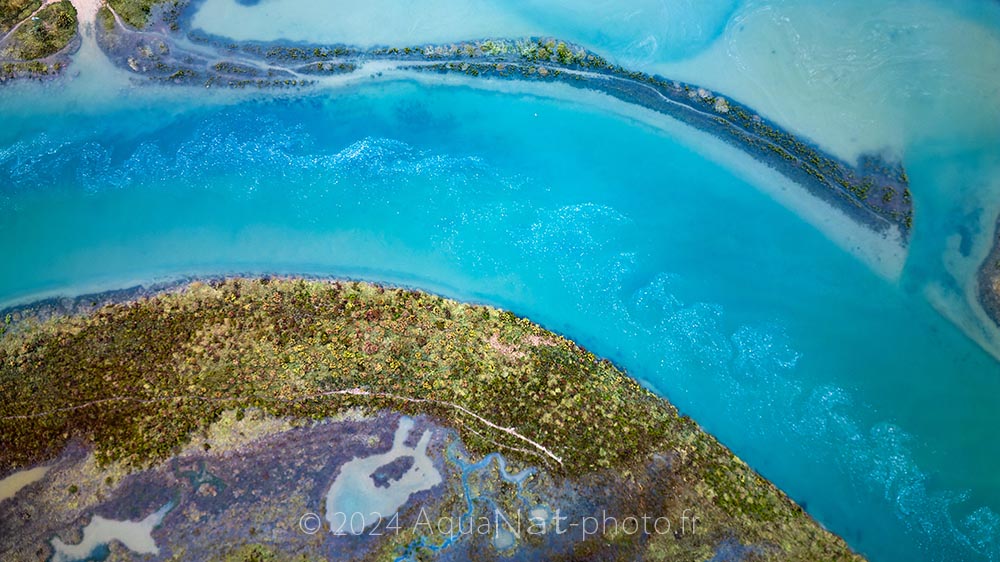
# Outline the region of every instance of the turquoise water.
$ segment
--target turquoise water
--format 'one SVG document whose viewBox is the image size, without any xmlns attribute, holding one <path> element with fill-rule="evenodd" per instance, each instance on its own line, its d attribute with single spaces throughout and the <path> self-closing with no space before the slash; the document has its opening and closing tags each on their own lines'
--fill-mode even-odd
<svg viewBox="0 0 1000 562">
<path fill-rule="evenodd" d="M 985 42 L 976 57 L 963 58 L 962 42 L 941 37 L 949 22 L 969 36 L 968 25 L 1000 43 L 991 19 L 997 3 L 971 3 L 962 11 L 932 2 L 919 3 L 908 16 L 896 2 L 872 15 L 872 2 L 832 2 L 829 16 L 867 23 L 865 29 L 906 28 L 916 35 L 883 65 L 851 67 L 879 85 L 894 59 L 919 78 L 894 90 L 873 88 L 875 111 L 855 100 L 817 100 L 805 82 L 809 50 L 777 55 L 771 66 L 799 70 L 773 75 L 777 91 L 739 78 L 768 75 L 754 54 L 761 45 L 741 38 L 755 18 L 793 25 L 796 36 L 823 21 L 803 17 L 803 2 L 668 3 L 670 17 L 637 3 L 634 27 L 603 35 L 587 22 L 625 13 L 607 2 L 559 19 L 551 7 L 523 1 L 509 13 L 517 25 L 560 31 L 641 66 L 693 72 L 690 61 L 701 61 L 706 83 L 727 79 L 730 88 L 791 126 L 809 131 L 819 143 L 843 154 L 878 145 L 903 157 L 912 180 L 918 220 L 909 257 L 899 280 L 886 280 L 763 192 L 762 177 L 730 165 L 704 136 L 649 126 L 596 99 L 563 92 L 555 97 L 392 79 L 268 100 L 183 90 L 119 92 L 127 82 L 107 67 L 90 67 L 66 84 L 24 84 L 0 89 L 0 259 L 0 306 L 49 294 L 81 293 L 183 275 L 270 272 L 347 276 L 417 286 L 450 296 L 507 307 L 610 357 L 676 404 L 871 560 L 1000 560 L 1000 454 L 994 429 L 1000 425 L 1000 365 L 969 336 L 979 330 L 966 293 L 997 213 L 1000 131 L 994 83 L 980 78 L 1000 56 Z M 648 53 L 626 38 L 659 29 L 659 49 Z M 963 87 L 942 89 L 927 80 L 945 71 Z M 913 42 L 939 55 L 921 67 Z M 866 53 L 862 33 L 845 35 L 859 56 Z M 938 109 L 923 128 L 914 119 L 926 108 Z M 866 126 L 835 122 L 838 112 L 855 117 Z M 865 77 L 847 73 L 844 80 L 857 84 Z"/>
</svg>

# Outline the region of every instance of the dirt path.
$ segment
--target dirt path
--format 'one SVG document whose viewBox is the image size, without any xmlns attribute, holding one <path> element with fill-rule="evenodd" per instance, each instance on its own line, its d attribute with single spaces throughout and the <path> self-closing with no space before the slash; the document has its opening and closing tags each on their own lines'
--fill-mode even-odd
<svg viewBox="0 0 1000 562">
<path fill-rule="evenodd" d="M 366 396 L 380 398 L 385 398 L 412 403 L 426 403 L 446 406 L 456 410 L 470 417 L 491 428 L 508 434 L 530 445 L 546 456 L 562 466 L 562 459 L 545 446 L 521 434 L 511 427 L 504 427 L 494 423 L 463 406 L 448 401 L 426 398 L 416 398 L 388 393 L 367 391 L 361 388 L 351 388 L 347 389 L 330 391 L 287 399 L 276 397 L 267 397 L 267 399 L 289 401 L 293 402 L 338 395 Z M 147 399 L 142 399 L 126 396 L 111 397 L 92 401 L 56 410 L 37 412 L 30 414 L 0 417 L 0 420 L 30 419 L 116 402 L 133 402 L 146 403 L 165 402 L 181 400 L 196 400 L 210 402 L 225 402 L 237 400 L 236 398 L 217 398 L 194 395 L 186 395 Z"/>
<path fill-rule="evenodd" d="M 2 43 L 10 37 L 23 25 L 34 17 L 46 7 L 51 4 L 58 2 L 59 0 L 45 0 L 40 7 L 31 13 L 28 17 L 14 25 L 9 31 L 0 38 L 0 43 Z"/>
</svg>

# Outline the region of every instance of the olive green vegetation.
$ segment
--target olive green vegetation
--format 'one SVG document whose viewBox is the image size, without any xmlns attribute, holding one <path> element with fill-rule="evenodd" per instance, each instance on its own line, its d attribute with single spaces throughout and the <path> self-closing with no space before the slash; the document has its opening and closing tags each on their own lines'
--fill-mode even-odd
<svg viewBox="0 0 1000 562">
<path fill-rule="evenodd" d="M 4 58 L 25 61 L 37 60 L 55 54 L 67 46 L 77 32 L 77 12 L 69 0 L 63 0 L 47 6 L 38 12 L 35 17 L 24 21 L 13 33 L 2 54 Z"/>
<path fill-rule="evenodd" d="M 102 5 L 98 10 L 97 15 L 97 20 L 105 31 L 111 31 L 114 29 L 116 22 L 113 13 L 108 9 L 106 5 Z"/>
<path fill-rule="evenodd" d="M 137 29 L 144 29 L 148 23 L 150 15 L 153 7 L 158 4 L 164 4 L 172 0 L 108 0 L 108 4 L 121 18 L 124 22 Z M 176 7 L 179 3 L 175 1 L 173 3 Z"/>
<path fill-rule="evenodd" d="M 15 324 L 0 340 L 0 473 L 51 458 L 74 436 L 94 444 L 99 462 L 117 461 L 138 469 L 170 457 L 228 409 L 258 408 L 270 415 L 322 419 L 352 408 L 429 415 L 457 430 L 470 452 L 479 455 L 502 449 L 512 462 L 546 467 L 552 475 L 573 478 L 604 474 L 641 473 L 654 452 L 674 457 L 670 492 L 738 530 L 739 537 L 776 543 L 792 559 L 856 559 L 838 538 L 822 530 L 792 502 L 686 417 L 604 360 L 520 317 L 488 307 L 463 304 L 422 293 L 353 282 L 234 279 L 211 284 L 195 283 L 184 289 L 129 303 L 107 306 L 90 315 Z M 670 541 L 649 548 L 672 548 Z M 522 438 L 495 428 L 510 428 Z"/>
<path fill-rule="evenodd" d="M 26 19 L 36 10 L 42 6 L 42 0 L 0 0 L 0 35 L 6 34 L 18 23 Z"/>
</svg>

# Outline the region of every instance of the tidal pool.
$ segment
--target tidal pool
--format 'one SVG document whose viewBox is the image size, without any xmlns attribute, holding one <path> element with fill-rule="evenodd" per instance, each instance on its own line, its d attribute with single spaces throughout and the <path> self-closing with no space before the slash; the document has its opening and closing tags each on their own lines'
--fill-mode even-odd
<svg viewBox="0 0 1000 562">
<path fill-rule="evenodd" d="M 384 453 L 352 459 L 341 467 L 326 496 L 325 517 L 332 533 L 360 535 L 370 526 L 382 519 L 389 520 L 416 493 L 430 489 L 442 482 L 442 478 L 427 452 L 431 437 L 431 431 L 424 431 L 415 446 L 410 447 L 405 444 L 415 424 L 411 418 L 403 417 L 399 422 L 391 449 Z"/>
<path fill-rule="evenodd" d="M 119 542 L 132 552 L 137 554 L 154 555 L 160 553 L 151 534 L 172 507 L 172 503 L 168 503 L 161 508 L 139 521 L 126 521 L 109 520 L 97 515 L 92 516 L 90 522 L 84 527 L 82 540 L 76 544 L 67 544 L 59 537 L 54 537 L 51 542 L 53 550 L 52 562 L 74 562 L 95 559 L 102 559 L 107 556 L 108 545 L 113 541 Z"/>
</svg>

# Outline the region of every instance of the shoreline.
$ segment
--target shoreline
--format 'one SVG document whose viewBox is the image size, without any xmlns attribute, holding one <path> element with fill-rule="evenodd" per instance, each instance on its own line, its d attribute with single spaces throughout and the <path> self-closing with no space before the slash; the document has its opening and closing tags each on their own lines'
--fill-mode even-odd
<svg viewBox="0 0 1000 562">
<path fill-rule="evenodd" d="M 463 296 L 453 296 L 441 290 L 446 287 L 427 288 L 427 286 L 397 281 L 378 280 L 373 277 L 301 273 L 267 272 L 243 272 L 165 276 L 161 279 L 128 283 L 123 287 L 90 290 L 69 294 L 49 294 L 4 307 L 0 302 L 0 339 L 5 333 L 17 331 L 20 323 L 43 323 L 55 317 L 74 317 L 87 316 L 107 306 L 132 304 L 154 297 L 184 292 L 188 288 L 196 284 L 215 286 L 231 281 L 246 281 L 287 282 L 302 281 L 333 285 L 340 284 L 358 283 L 389 290 L 414 292 L 470 306 L 491 308 L 508 312 L 522 318 L 528 318 L 500 305 Z M 546 326 L 537 321 L 529 320 L 546 331 L 572 342 L 577 340 L 557 329 Z M 633 377 L 641 386 L 659 396 L 648 381 Z M 609 357 L 606 361 L 622 372 L 626 371 L 625 367 Z"/>
<path fill-rule="evenodd" d="M 0 35 L 0 86 L 24 80 L 50 81 L 63 76 L 81 47 L 83 26 L 79 18 L 78 5 L 96 4 L 97 0 L 42 0 L 37 8 L 21 20 L 13 23 L 6 32 Z M 21 29 L 29 25 L 35 26 L 26 37 L 20 37 Z M 31 49 L 43 49 L 43 53 L 35 53 Z M 33 55 L 17 57 L 17 53 Z M 49 44 L 52 39 L 56 41 L 55 45 Z M 28 49 L 26 53 L 21 49 Z"/>
<path fill-rule="evenodd" d="M 891 282 L 899 281 L 908 255 L 908 245 L 897 228 L 890 228 L 886 233 L 859 226 L 857 220 L 838 206 L 812 193 L 778 170 L 736 146 L 710 133 L 687 125 L 662 113 L 618 99 L 597 90 L 576 88 L 556 82 L 469 79 L 463 75 L 395 70 L 396 74 L 386 71 L 377 78 L 385 81 L 410 80 L 430 86 L 441 85 L 471 88 L 511 95 L 529 95 L 607 112 L 679 141 L 702 156 L 738 175 L 754 188 L 813 226 L 836 245 L 864 263 L 877 275 Z M 345 83 L 338 80 L 331 88 L 342 87 Z"/>
<path fill-rule="evenodd" d="M 987 316 L 994 324 L 994 328 L 1000 328 L 1000 216 L 994 224 L 993 236 L 993 242 L 987 255 L 982 262 L 976 274 L 976 282 L 978 302 Z"/>
<path fill-rule="evenodd" d="M 197 31 L 188 32 L 185 39 L 195 45 L 210 48 L 222 60 L 205 66 L 177 65 L 163 29 L 155 34 L 164 57 L 151 56 L 148 63 L 127 55 L 134 43 L 148 52 L 152 47 L 133 34 L 119 28 L 114 32 L 134 35 L 111 50 L 105 41 L 105 52 L 124 48 L 125 53 L 109 54 L 120 67 L 123 63 L 151 81 L 225 88 L 310 88 L 322 83 L 322 78 L 355 75 L 377 63 L 384 68 L 375 72 L 394 70 L 447 75 L 461 75 L 472 79 L 541 83 L 560 83 L 584 90 L 601 92 L 623 102 L 659 113 L 735 146 L 788 178 L 866 228 L 884 234 L 895 229 L 902 244 L 907 246 L 914 216 L 908 176 L 900 163 L 887 161 L 882 154 L 864 154 L 852 165 L 757 114 L 752 108 L 701 87 L 622 68 L 581 46 L 547 37 L 462 41 L 453 44 L 359 49 L 353 46 L 247 42 L 234 42 Z"/>
<path fill-rule="evenodd" d="M 453 430 L 472 458 L 494 459 L 498 448 L 513 466 L 534 468 L 532 491 L 543 504 L 570 510 L 592 510 L 609 489 L 619 490 L 621 511 L 641 502 L 661 512 L 692 507 L 708 532 L 681 543 L 636 543 L 637 552 L 694 553 L 727 549 L 734 539 L 743 547 L 808 559 L 862 560 L 861 556 L 664 398 L 654 395 L 608 361 L 526 319 L 492 306 L 470 305 L 420 292 L 365 283 L 315 282 L 290 277 L 259 279 L 232 278 L 209 284 L 192 282 L 150 294 L 136 288 L 103 295 L 106 300 L 136 298 L 80 316 L 51 315 L 43 325 L 26 324 L 0 337 L 5 376 L 3 425 L 12 442 L 0 460 L 0 475 L 47 461 L 52 473 L 3 506 L 56 503 L 52 516 L 23 524 L 33 538 L 10 542 L 17 548 L 30 548 L 105 505 L 134 506 L 137 489 L 141 498 L 176 496 L 178 481 L 164 481 L 160 472 L 194 456 L 210 470 L 221 507 L 236 500 L 222 491 L 241 484 L 232 475 L 250 468 L 219 470 L 227 451 L 213 429 L 247 417 L 262 420 L 266 428 L 290 427 L 294 433 L 268 432 L 281 449 L 283 464 L 315 465 L 298 457 L 321 449 L 328 458 L 348 459 L 353 453 L 331 448 L 328 438 L 289 455 L 285 445 L 303 431 L 337 431 L 338 426 L 316 420 L 358 419 L 357 414 L 414 416 Z M 308 503 L 320 496 L 338 464 L 308 470 L 310 490 L 295 490 Z M 191 505 L 217 496 L 195 486 L 190 495 L 181 488 L 181 501 Z M 220 344 L 226 349 L 227 376 L 218 377 Z M 165 529 L 176 529 L 188 518 L 168 515 Z M 161 532 L 160 538 L 189 540 L 188 533 Z M 569 403 L 560 389 L 560 383 L 576 389 Z M 255 493 L 246 493 L 245 509 L 253 510 Z M 253 456 L 252 437 L 239 453 Z M 75 500 L 69 508 L 59 507 L 67 493 Z M 240 529 L 255 522 L 229 519 Z M 442 508 L 448 511 L 450 493 L 445 493 Z M 74 345 L 50 345 L 71 338 Z M 303 538 L 288 535 L 286 545 Z M 275 512 L 277 526 L 285 515 Z M 597 536 L 593 548 L 606 542 Z"/>
<path fill-rule="evenodd" d="M 764 172 L 713 149 L 716 162 L 751 178 L 757 188 L 814 226 L 839 246 L 859 258 L 878 275 L 891 281 L 898 280 L 906 262 L 914 212 L 908 177 L 901 164 L 885 154 L 863 154 L 852 164 L 756 113 L 751 107 L 698 86 L 624 68 L 581 46 L 553 38 L 485 39 L 438 45 L 359 47 L 344 44 L 326 45 L 280 41 L 235 41 L 190 29 L 200 1 L 154 5 L 143 30 L 134 29 L 108 5 L 92 0 L 73 0 L 79 8 L 80 36 L 134 84 L 150 83 L 232 90 L 267 90 L 275 94 L 316 91 L 389 76 L 455 78 L 489 90 L 499 83 L 517 84 L 530 91 L 537 85 L 562 85 L 580 92 L 595 93 L 632 108 L 627 112 L 647 112 L 710 136 L 765 167 Z M 659 129 L 676 132 L 677 127 L 665 127 L 660 119 L 643 119 Z"/>
<path fill-rule="evenodd" d="M 155 5 L 142 31 L 132 28 L 108 4 L 100 7 L 92 0 L 76 0 L 81 7 L 81 26 L 90 25 L 98 47 L 113 65 L 133 77 L 133 81 L 210 88 L 310 91 L 333 82 L 348 83 L 357 79 L 394 72 L 461 76 L 473 80 L 563 84 L 577 89 L 598 92 L 635 107 L 655 112 L 721 140 L 774 170 L 860 226 L 898 244 L 904 255 L 912 228 L 913 207 L 908 178 L 901 164 L 884 154 L 862 154 L 854 164 L 839 158 L 756 113 L 752 108 L 706 88 L 624 68 L 579 45 L 548 37 L 473 40 L 446 44 L 361 48 L 343 44 L 326 45 L 283 41 L 235 41 L 191 29 L 199 1 Z M 884 270 L 902 270 L 895 266 L 881 268 L 885 277 Z"/>
</svg>

